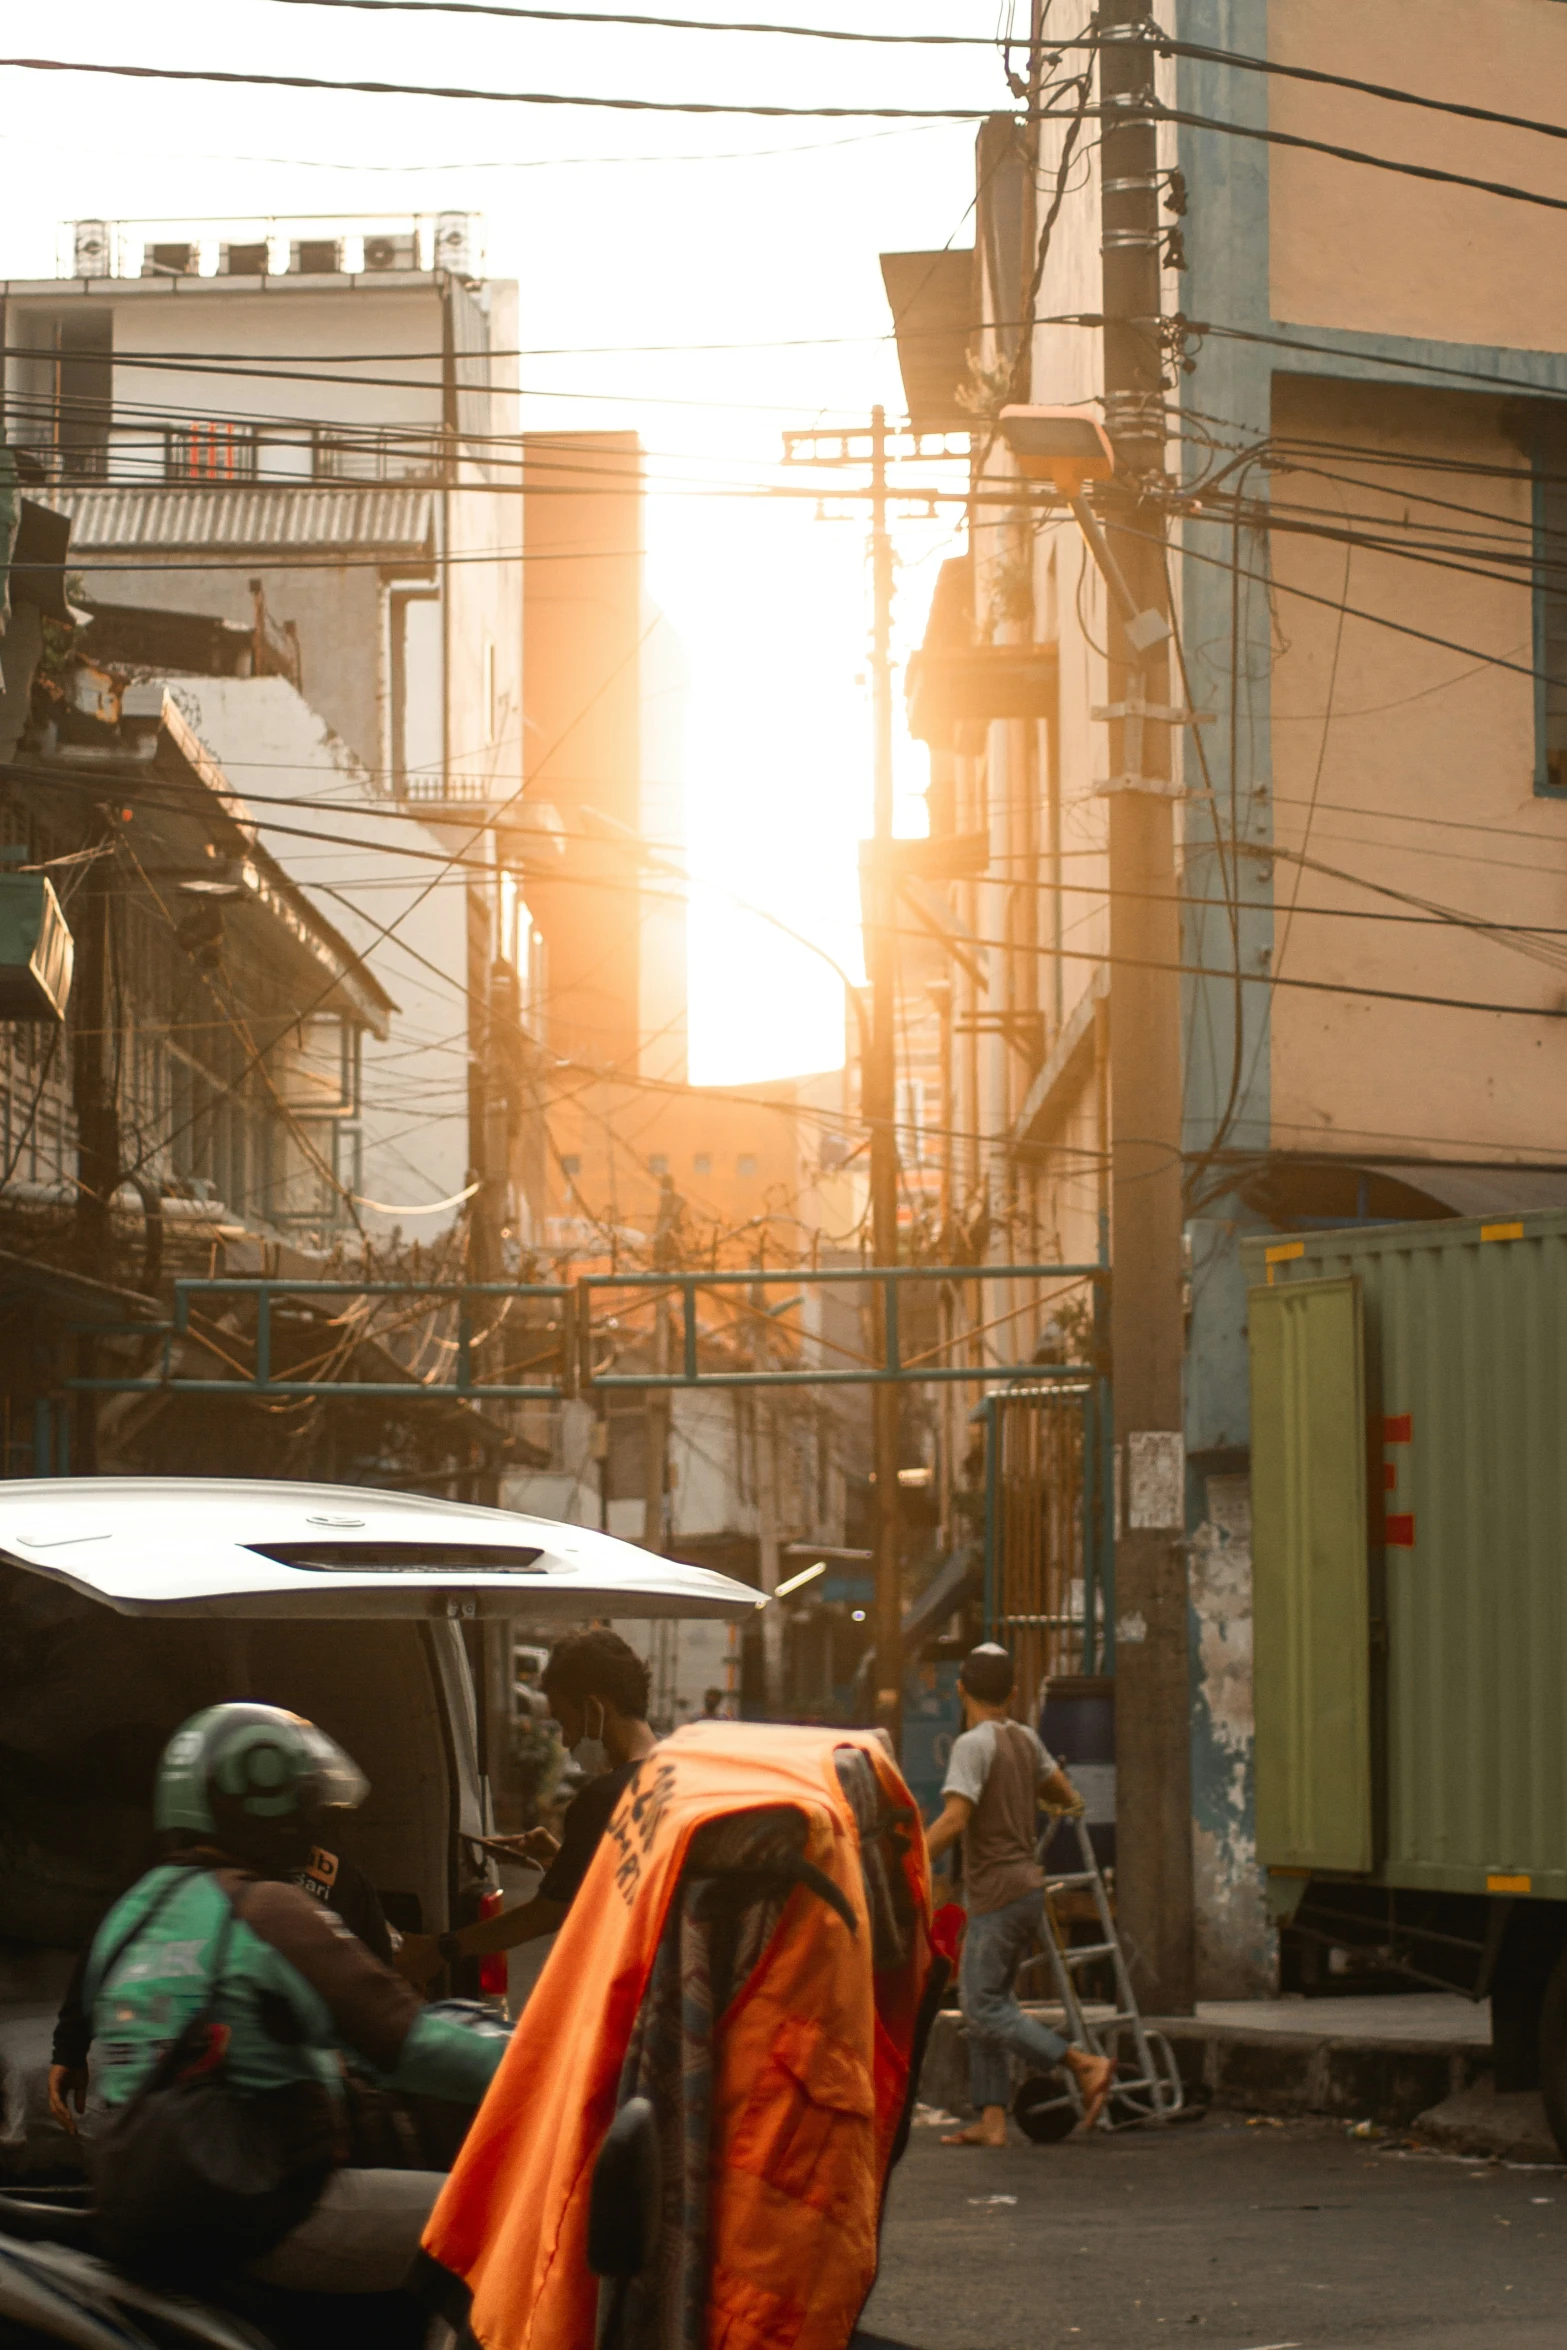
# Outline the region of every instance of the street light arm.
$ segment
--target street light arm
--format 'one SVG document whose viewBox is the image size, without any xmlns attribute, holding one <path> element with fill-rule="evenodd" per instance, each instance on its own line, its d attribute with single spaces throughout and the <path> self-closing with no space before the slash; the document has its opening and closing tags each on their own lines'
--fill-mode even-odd
<svg viewBox="0 0 1567 2350">
<path fill-rule="evenodd" d="M 1108 544 L 1087 499 L 1080 490 L 1069 495 L 1068 502 L 1097 565 L 1111 591 L 1121 615 L 1129 641 L 1137 652 L 1145 656 L 1172 633 L 1164 616 L 1152 608 L 1140 611 L 1123 571 Z"/>
</svg>

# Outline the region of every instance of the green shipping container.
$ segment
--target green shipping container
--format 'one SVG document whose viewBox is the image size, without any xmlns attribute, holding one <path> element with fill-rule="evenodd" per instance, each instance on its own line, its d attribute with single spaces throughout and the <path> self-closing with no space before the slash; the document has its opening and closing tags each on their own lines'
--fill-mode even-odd
<svg viewBox="0 0 1567 2350">
<path fill-rule="evenodd" d="M 1344 1872 L 1395 1888 L 1567 1898 L 1567 1214 L 1491 1221 L 1443 1221 L 1244 1242 L 1251 1364 L 1258 1857 L 1276 1870 Z"/>
</svg>

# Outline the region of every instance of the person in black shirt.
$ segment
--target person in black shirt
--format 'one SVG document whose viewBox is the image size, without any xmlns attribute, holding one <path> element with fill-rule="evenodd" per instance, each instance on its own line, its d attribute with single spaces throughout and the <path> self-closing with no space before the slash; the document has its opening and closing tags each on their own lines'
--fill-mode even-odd
<svg viewBox="0 0 1567 2350">
<path fill-rule="evenodd" d="M 540 1683 L 565 1744 L 592 1775 L 567 1808 L 559 1842 L 541 1827 L 517 1838 L 487 1840 L 489 1850 L 544 1866 L 546 1872 L 531 1901 L 441 1937 L 405 1935 L 397 1963 L 415 1982 L 425 1982 L 440 1964 L 514 1948 L 555 1931 L 563 1922 L 623 1791 L 658 1741 L 646 1718 L 650 1678 L 647 1667 L 623 1639 L 605 1628 L 565 1636 L 554 1648 Z"/>
</svg>

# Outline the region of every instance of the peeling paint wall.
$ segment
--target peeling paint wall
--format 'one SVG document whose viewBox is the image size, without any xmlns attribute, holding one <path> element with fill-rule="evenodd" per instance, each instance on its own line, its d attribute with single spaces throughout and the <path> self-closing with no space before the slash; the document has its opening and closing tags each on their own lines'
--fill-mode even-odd
<svg viewBox="0 0 1567 2350">
<path fill-rule="evenodd" d="M 1211 1999 L 1261 1996 L 1274 1989 L 1275 1943 L 1256 1859 L 1253 1772 L 1254 1733 L 1250 1478 L 1230 1473 L 1205 1478 L 1205 1514 L 1189 1544 L 1189 1581 L 1194 1669 L 1193 1748 L 1193 1829 L 1198 1997 Z"/>
</svg>

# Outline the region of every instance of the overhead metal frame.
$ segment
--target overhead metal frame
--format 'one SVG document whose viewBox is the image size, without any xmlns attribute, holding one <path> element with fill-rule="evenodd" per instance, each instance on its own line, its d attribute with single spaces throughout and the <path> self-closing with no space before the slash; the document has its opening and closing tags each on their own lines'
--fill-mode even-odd
<svg viewBox="0 0 1567 2350">
<path fill-rule="evenodd" d="M 97 1327 L 94 1336 L 160 1338 L 164 1357 L 158 1373 L 76 1375 L 61 1383 L 74 1392 L 172 1394 L 279 1400 L 368 1400 L 490 1402 L 554 1402 L 595 1393 L 959 1383 L 981 1385 L 1094 1381 L 1097 1375 L 1091 1366 L 1047 1363 L 995 1364 L 907 1363 L 901 1351 L 899 1300 L 904 1283 L 969 1284 L 1079 1280 L 1107 1283 L 1108 1266 L 1096 1263 L 861 1267 L 814 1270 L 759 1267 L 730 1272 L 594 1273 L 571 1283 L 378 1282 L 215 1276 L 176 1278 L 172 1320 Z M 884 1344 L 881 1361 L 844 1368 L 714 1370 L 702 1368 L 697 1301 L 702 1294 L 776 1289 L 879 1288 Z M 362 1300 L 373 1298 L 426 1301 L 455 1310 L 455 1362 L 451 1379 L 379 1380 L 277 1377 L 274 1373 L 274 1309 L 280 1301 L 302 1299 Z M 679 1370 L 592 1370 L 593 1298 L 599 1294 L 679 1297 Z M 485 1299 L 559 1306 L 561 1374 L 550 1381 L 503 1381 L 475 1375 L 474 1353 L 492 1334 L 474 1329 L 474 1306 Z M 255 1302 L 253 1367 L 226 1377 L 186 1377 L 171 1370 L 174 1343 L 190 1334 L 194 1302 L 208 1296 Z"/>
</svg>

